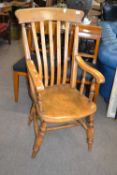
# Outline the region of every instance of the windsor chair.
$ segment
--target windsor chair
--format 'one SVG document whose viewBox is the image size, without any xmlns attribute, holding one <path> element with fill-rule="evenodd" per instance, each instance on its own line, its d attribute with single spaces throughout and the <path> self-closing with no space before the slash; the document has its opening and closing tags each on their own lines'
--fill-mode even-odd
<svg viewBox="0 0 117 175">
<path fill-rule="evenodd" d="M 43 140 L 44 136 L 47 131 L 52 131 L 58 129 L 67 128 L 81 125 L 86 131 L 87 137 L 88 149 L 91 150 L 92 148 L 94 133 L 94 115 L 96 111 L 96 105 L 93 100 L 95 94 L 95 90 L 96 84 L 100 84 L 104 82 L 104 78 L 102 74 L 98 71 L 86 64 L 83 60 L 78 54 L 79 38 L 79 25 L 84 15 L 82 11 L 69 10 L 56 8 L 37 8 L 33 9 L 17 10 L 16 15 L 22 27 L 23 42 L 26 61 L 30 86 L 30 90 L 32 98 L 32 106 L 29 117 L 29 125 L 32 121 L 34 125 L 35 139 L 32 154 L 33 159 L 37 155 Z M 31 59 L 31 55 L 28 43 L 26 28 L 27 25 L 30 25 L 32 33 L 35 50 L 38 65 L 37 69 L 34 63 Z M 93 77 L 89 97 L 84 96 L 85 87 L 85 83 L 86 73 L 91 74 Z M 69 34 L 71 26 L 74 26 L 74 35 L 72 53 L 72 57 L 73 58 L 69 59 Z M 83 70 L 82 78 L 80 88 L 79 90 L 76 89 L 77 71 L 79 67 Z M 45 36 L 44 29 L 44 22 L 48 23 L 49 47 L 50 51 L 47 53 Z M 61 27 L 64 23 L 65 28 L 64 43 L 64 55 L 61 54 Z M 39 23 L 41 39 L 42 49 L 40 54 L 40 48 L 36 31 L 36 25 L 37 21 Z M 53 35 L 55 36 L 53 32 L 53 23 L 56 24 L 56 50 L 54 48 L 54 40 Z M 70 73 L 71 73 L 69 83 L 67 80 L 67 73 L 69 61 L 71 62 L 70 67 L 71 65 Z M 48 123 L 54 123 L 55 126 L 48 127 Z M 48 67 L 50 67 L 50 72 L 48 71 Z M 88 118 L 88 122 L 84 119 Z M 61 124 L 57 127 L 56 124 Z"/>
</svg>

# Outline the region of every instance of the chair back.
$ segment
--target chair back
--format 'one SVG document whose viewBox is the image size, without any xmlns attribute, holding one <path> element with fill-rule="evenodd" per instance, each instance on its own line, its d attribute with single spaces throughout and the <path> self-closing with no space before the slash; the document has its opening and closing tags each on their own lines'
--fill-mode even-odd
<svg viewBox="0 0 117 175">
<path fill-rule="evenodd" d="M 89 58 L 92 59 L 93 63 L 96 63 L 97 61 L 98 52 L 99 48 L 100 41 L 102 32 L 102 28 L 100 26 L 86 25 L 80 25 L 79 28 L 79 37 L 84 40 L 86 40 L 86 44 L 87 42 L 86 46 L 87 50 L 86 48 L 87 51 L 85 53 L 81 51 L 81 53 L 79 48 L 79 55 L 85 58 Z"/>
<path fill-rule="evenodd" d="M 85 25 L 79 24 L 79 48 L 78 52 L 79 50 L 79 55 L 83 57 L 85 60 L 89 59 L 95 64 L 97 61 L 97 59 L 99 47 L 102 31 L 102 27 L 98 26 L 90 25 Z M 69 57 L 72 53 L 72 50 L 74 38 L 72 34 L 72 33 L 71 31 L 69 46 Z"/>
<path fill-rule="evenodd" d="M 49 86 L 53 86 L 55 84 L 59 85 L 60 83 L 65 84 L 67 80 L 67 73 L 69 49 L 69 44 L 70 36 L 69 38 L 70 29 L 74 26 L 73 52 L 72 57 L 78 53 L 78 38 L 79 26 L 78 26 L 82 19 L 84 14 L 82 11 L 68 9 L 54 8 L 30 8 L 32 9 L 18 10 L 16 13 L 17 19 L 18 17 L 19 22 L 22 26 L 22 30 L 24 47 L 25 55 L 26 59 L 31 59 L 31 55 L 29 47 L 27 35 L 27 31 L 26 29 L 27 25 L 30 25 L 31 30 L 33 39 L 33 42 L 37 59 L 39 73 L 42 78 L 44 82 L 45 87 Z M 49 54 L 47 51 L 47 43 L 45 37 L 45 23 L 47 28 L 48 25 L 49 48 Z M 40 31 L 41 43 L 41 47 L 42 49 L 40 53 L 40 48 L 38 40 L 38 35 L 36 31 L 37 27 L 37 25 Z M 52 36 L 56 36 L 56 49 L 53 47 L 55 47 L 54 42 L 54 37 Z M 61 34 L 63 30 L 64 32 L 64 39 L 62 39 Z M 62 55 L 62 50 L 64 47 L 63 56 Z"/>
</svg>

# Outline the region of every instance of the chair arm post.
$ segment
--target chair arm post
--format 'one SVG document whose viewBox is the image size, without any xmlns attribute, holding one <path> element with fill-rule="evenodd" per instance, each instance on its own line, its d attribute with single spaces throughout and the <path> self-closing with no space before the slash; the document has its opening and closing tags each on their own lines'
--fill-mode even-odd
<svg viewBox="0 0 117 175">
<path fill-rule="evenodd" d="M 44 88 L 43 84 L 42 79 L 37 71 L 35 66 L 32 60 L 28 59 L 29 60 L 26 60 L 27 67 L 30 79 L 31 79 L 35 89 L 37 93 L 44 90 Z"/>
<path fill-rule="evenodd" d="M 99 92 L 100 84 L 96 83 L 95 85 L 95 89 L 94 100 L 92 100 L 96 103 Z"/>
</svg>

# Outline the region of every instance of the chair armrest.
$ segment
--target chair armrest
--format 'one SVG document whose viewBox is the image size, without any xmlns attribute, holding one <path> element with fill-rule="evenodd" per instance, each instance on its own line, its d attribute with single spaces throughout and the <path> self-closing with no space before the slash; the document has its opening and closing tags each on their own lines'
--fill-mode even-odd
<svg viewBox="0 0 117 175">
<path fill-rule="evenodd" d="M 27 67 L 29 75 L 29 76 L 31 79 L 33 83 L 34 87 L 37 92 L 44 90 L 44 88 L 42 80 L 38 72 L 37 71 L 33 61 L 29 59 L 27 60 L 26 61 Z"/>
<path fill-rule="evenodd" d="M 75 57 L 78 64 L 83 70 L 89 73 L 95 78 L 97 83 L 100 84 L 105 82 L 105 78 L 104 77 L 97 69 L 93 68 L 87 64 L 86 63 L 82 58 L 83 57 L 81 57 L 77 55 L 76 57 Z"/>
</svg>

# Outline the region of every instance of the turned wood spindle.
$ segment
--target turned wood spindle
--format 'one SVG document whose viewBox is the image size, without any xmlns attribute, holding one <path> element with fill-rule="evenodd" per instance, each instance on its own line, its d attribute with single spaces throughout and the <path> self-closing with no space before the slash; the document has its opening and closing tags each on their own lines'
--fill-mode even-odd
<svg viewBox="0 0 117 175">
<path fill-rule="evenodd" d="M 83 76 L 81 82 L 80 90 L 80 94 L 83 94 L 84 89 L 85 85 L 85 81 L 86 73 L 87 72 L 83 71 Z"/>
<path fill-rule="evenodd" d="M 88 122 L 87 137 L 88 149 L 90 152 L 92 149 L 94 137 L 94 117 L 92 114 L 90 117 L 89 115 Z"/>
<path fill-rule="evenodd" d="M 93 79 L 92 82 L 89 95 L 89 101 L 93 101 L 93 100 L 95 93 L 95 79 Z"/>
</svg>

